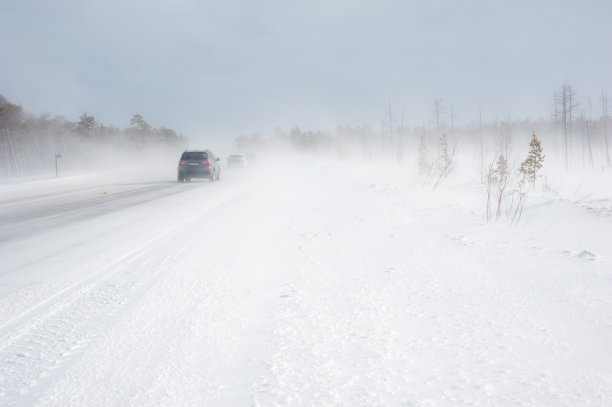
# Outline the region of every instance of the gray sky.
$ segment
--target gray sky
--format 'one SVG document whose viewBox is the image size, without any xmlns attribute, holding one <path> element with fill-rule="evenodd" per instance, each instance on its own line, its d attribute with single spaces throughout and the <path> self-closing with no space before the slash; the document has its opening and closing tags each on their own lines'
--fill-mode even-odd
<svg viewBox="0 0 612 407">
<path fill-rule="evenodd" d="M 475 121 L 481 107 L 484 120 L 550 116 L 553 95 L 566 81 L 572 84 L 582 99 L 591 98 L 594 115 L 599 116 L 602 87 L 612 92 L 612 1 L 436 0 L 432 1 L 366 0 L 341 1 L 151 0 L 1 0 L 0 5 L 0 94 L 35 114 L 46 112 L 75 120 L 85 111 L 104 124 L 127 128 L 131 115 L 138 113 L 154 127 L 167 126 L 194 139 L 213 136 L 233 139 L 236 135 L 273 131 L 277 125 L 287 130 L 296 124 L 305 130 L 333 130 L 337 124 L 371 124 L 376 127 L 386 117 L 390 99 L 397 124 L 403 119 L 406 125 L 420 125 L 430 118 L 436 96 L 453 109 L 458 123 Z"/>
</svg>

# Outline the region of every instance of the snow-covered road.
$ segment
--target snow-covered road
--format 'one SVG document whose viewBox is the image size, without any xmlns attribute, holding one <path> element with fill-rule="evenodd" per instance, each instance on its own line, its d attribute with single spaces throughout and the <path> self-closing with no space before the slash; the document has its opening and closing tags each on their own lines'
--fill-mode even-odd
<svg viewBox="0 0 612 407">
<path fill-rule="evenodd" d="M 483 194 L 477 186 L 449 185 L 435 192 L 414 187 L 400 177 L 359 173 L 332 163 L 297 162 L 295 168 L 289 163 L 275 167 L 225 171 L 220 183 L 176 184 L 171 178 L 112 180 L 80 176 L 0 186 L 0 405 L 271 406 L 462 406 L 605 406 L 612 400 L 612 220 L 607 215 L 543 195 L 532 198 L 525 212 L 523 226 L 483 223 Z"/>
</svg>

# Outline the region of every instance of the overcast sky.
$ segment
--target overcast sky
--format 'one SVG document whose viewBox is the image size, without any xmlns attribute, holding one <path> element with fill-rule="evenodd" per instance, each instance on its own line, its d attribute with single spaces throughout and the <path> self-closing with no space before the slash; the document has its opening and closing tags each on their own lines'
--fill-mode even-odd
<svg viewBox="0 0 612 407">
<path fill-rule="evenodd" d="M 85 111 L 104 124 L 126 128 L 132 115 L 138 113 L 154 127 L 166 126 L 192 138 L 216 136 L 234 139 L 235 135 L 272 131 L 278 126 L 287 130 L 296 125 L 305 130 L 333 130 L 337 124 L 371 124 L 378 127 L 386 117 L 390 100 L 397 124 L 420 125 L 430 118 L 435 97 L 452 107 L 458 124 L 475 121 L 481 108 L 484 120 L 550 117 L 553 94 L 568 81 L 585 101 L 589 96 L 598 115 L 602 88 L 612 89 L 612 1 L 434 0 L 260 1 L 234 0 L 1 0 L 0 5 L 0 93 L 30 113 L 60 115 L 74 121 Z"/>
</svg>

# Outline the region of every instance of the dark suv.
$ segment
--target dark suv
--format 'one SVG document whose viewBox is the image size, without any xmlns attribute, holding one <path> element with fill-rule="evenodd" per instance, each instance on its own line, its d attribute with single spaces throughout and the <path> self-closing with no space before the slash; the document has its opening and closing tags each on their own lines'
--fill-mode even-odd
<svg viewBox="0 0 612 407">
<path fill-rule="evenodd" d="M 220 171 L 219 158 L 216 158 L 210 150 L 186 150 L 182 155 L 178 164 L 178 182 L 190 181 L 193 178 L 207 178 L 212 182 L 220 180 Z"/>
</svg>

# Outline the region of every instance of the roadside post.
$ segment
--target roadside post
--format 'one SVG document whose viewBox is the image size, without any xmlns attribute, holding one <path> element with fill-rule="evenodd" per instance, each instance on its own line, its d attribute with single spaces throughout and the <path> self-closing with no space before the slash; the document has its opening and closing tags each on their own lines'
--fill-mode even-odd
<svg viewBox="0 0 612 407">
<path fill-rule="evenodd" d="M 58 177 L 58 159 L 62 158 L 61 153 L 56 153 L 55 156 L 55 165 L 56 173 L 56 177 Z"/>
</svg>

